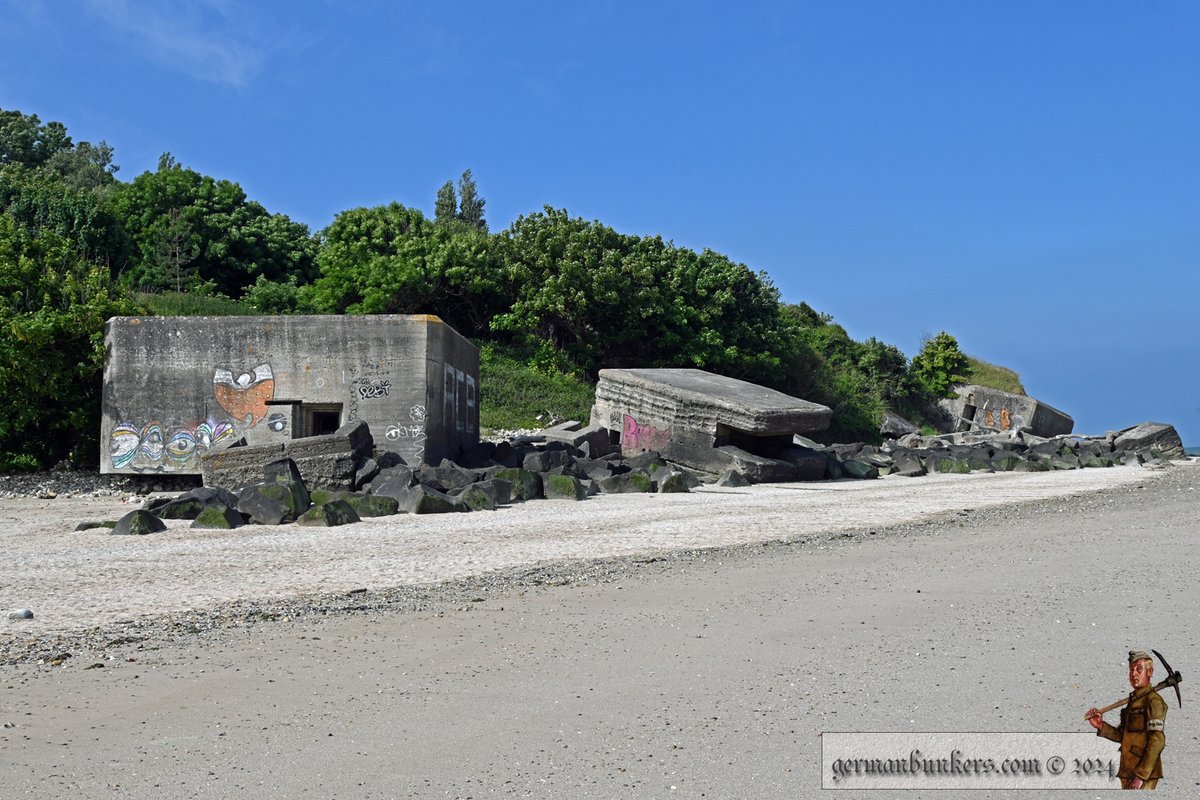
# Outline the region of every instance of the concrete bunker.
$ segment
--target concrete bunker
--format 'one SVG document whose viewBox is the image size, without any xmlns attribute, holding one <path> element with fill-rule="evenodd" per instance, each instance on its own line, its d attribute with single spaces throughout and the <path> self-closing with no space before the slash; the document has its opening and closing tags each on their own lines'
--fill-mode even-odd
<svg viewBox="0 0 1200 800">
<path fill-rule="evenodd" d="M 618 432 L 621 449 L 626 456 L 653 449 L 677 463 L 715 474 L 734 467 L 756 481 L 793 480 L 799 475 L 798 464 L 808 457 L 793 445 L 793 435 L 827 429 L 832 414 L 831 409 L 755 384 L 695 369 L 601 369 L 590 422 Z M 823 456 L 819 467 L 824 471 Z"/>
<path fill-rule="evenodd" d="M 478 349 L 434 315 L 374 315 L 370 316 L 195 317 L 116 317 L 107 322 L 101 441 L 101 471 L 107 473 L 156 473 L 201 474 L 201 457 L 243 440 L 249 445 L 266 445 L 331 434 L 356 419 L 365 422 L 378 449 L 396 452 L 409 464 L 435 463 L 478 441 Z"/>
<path fill-rule="evenodd" d="M 1069 415 L 1031 397 L 977 385 L 965 385 L 958 388 L 956 397 L 942 401 L 942 406 L 949 418 L 949 432 L 982 432 L 986 433 L 1027 432 L 1043 438 L 1072 433 L 1074 421 Z"/>
</svg>

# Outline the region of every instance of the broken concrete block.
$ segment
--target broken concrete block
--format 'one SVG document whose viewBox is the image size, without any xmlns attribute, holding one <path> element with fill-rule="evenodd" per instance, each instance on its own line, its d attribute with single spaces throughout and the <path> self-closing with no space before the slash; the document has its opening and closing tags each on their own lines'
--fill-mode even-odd
<svg viewBox="0 0 1200 800">
<path fill-rule="evenodd" d="M 778 469 L 769 469 L 763 459 L 774 460 L 781 447 L 792 444 L 793 434 L 826 429 L 832 413 L 829 408 L 750 383 L 694 369 L 601 369 L 591 424 L 620 432 L 620 451 L 627 457 L 643 451 L 657 451 L 670 461 L 707 472 L 719 473 L 735 465 L 753 480 L 783 480 L 796 469 L 783 461 Z M 746 469 L 739 465 L 730 446 L 753 455 Z"/>
<path fill-rule="evenodd" d="M 1119 431 L 1113 443 L 1116 447 L 1125 450 L 1149 450 L 1155 452 L 1168 459 L 1180 459 L 1185 457 L 1184 447 L 1176 429 L 1170 425 L 1154 422 L 1146 422 Z"/>
</svg>

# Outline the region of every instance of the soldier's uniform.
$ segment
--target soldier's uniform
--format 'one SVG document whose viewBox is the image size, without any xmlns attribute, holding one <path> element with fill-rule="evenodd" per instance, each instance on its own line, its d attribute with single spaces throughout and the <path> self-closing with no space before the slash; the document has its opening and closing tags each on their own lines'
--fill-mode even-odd
<svg viewBox="0 0 1200 800">
<path fill-rule="evenodd" d="M 1097 731 L 1097 735 L 1120 743 L 1120 765 L 1118 774 L 1122 787 L 1128 789 L 1134 777 L 1141 778 L 1145 789 L 1153 789 L 1163 774 L 1160 755 L 1165 745 L 1165 736 L 1164 732 L 1167 704 L 1150 685 L 1131 692 L 1129 703 L 1122 709 L 1120 726 L 1115 727 L 1105 722 Z M 1144 657 L 1148 658 L 1145 653 L 1136 651 L 1130 653 L 1130 664 Z"/>
</svg>

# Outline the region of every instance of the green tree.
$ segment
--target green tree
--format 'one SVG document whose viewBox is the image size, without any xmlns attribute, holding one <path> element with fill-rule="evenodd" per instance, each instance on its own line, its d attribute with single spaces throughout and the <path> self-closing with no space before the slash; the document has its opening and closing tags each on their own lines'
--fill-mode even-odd
<svg viewBox="0 0 1200 800">
<path fill-rule="evenodd" d="M 237 298 L 261 276 L 274 282 L 294 277 L 303 282 L 314 278 L 317 243 L 305 226 L 279 214 L 271 215 L 258 203 L 247 199 L 239 184 L 212 178 L 180 166 L 169 153 L 162 156 L 157 171 L 144 173 L 115 190 L 112 205 L 134 252 L 120 275 L 125 285 L 167 287 L 174 283 L 174 276 L 162 269 L 163 238 L 171 239 L 184 227 L 196 252 L 192 262 L 198 281 L 212 284 L 217 292 Z"/>
<path fill-rule="evenodd" d="M 0 109 L 0 164 L 22 164 L 28 167 L 39 167 L 44 164 L 55 154 L 72 148 L 72 142 L 61 122 L 42 123 L 37 115 L 27 115 L 15 110 Z"/>
<path fill-rule="evenodd" d="M 489 237 L 481 232 L 432 224 L 417 210 L 394 203 L 386 206 L 354 209 L 338 214 L 333 223 L 321 233 L 321 247 L 317 259 L 321 276 L 309 286 L 301 287 L 299 302 L 320 311 L 335 313 L 435 313 L 468 336 L 486 329 L 499 298 L 496 267 Z"/>
<path fill-rule="evenodd" d="M 961 351 L 955 338 L 943 330 L 935 336 L 924 341 L 921 351 L 912 359 L 911 372 L 936 397 L 947 397 L 953 394 L 952 385 L 964 382 L 968 367 L 968 359 Z"/>
<path fill-rule="evenodd" d="M 97 463 L 104 345 L 104 323 L 110 316 L 136 313 L 137 309 L 126 298 L 112 290 L 106 269 L 79 257 L 69 241 L 48 228 L 35 233 L 17 223 L 10 214 L 0 212 L 0 396 L 5 397 L 5 413 L 0 416 L 0 469 L 47 467 L 67 456 L 84 465 Z"/>
<path fill-rule="evenodd" d="M 452 225 L 458 218 L 458 200 L 452 181 L 448 181 L 438 189 L 435 205 L 435 223 L 445 226 Z"/>
<path fill-rule="evenodd" d="M 460 178 L 458 187 L 459 207 L 457 218 L 467 226 L 487 233 L 488 228 L 484 215 L 485 200 L 479 194 L 470 169 L 466 169 Z"/>
<path fill-rule="evenodd" d="M 693 366 L 753 380 L 778 381 L 787 341 L 776 290 L 766 278 L 714 251 L 695 252 L 663 241 L 660 237 L 625 236 L 602 224 L 571 217 L 566 211 L 546 207 L 543 212 L 520 217 L 497 241 L 506 286 L 512 300 L 511 309 L 495 318 L 492 329 L 562 351 L 573 364 L 593 376 L 600 367 L 645 366 Z"/>
</svg>

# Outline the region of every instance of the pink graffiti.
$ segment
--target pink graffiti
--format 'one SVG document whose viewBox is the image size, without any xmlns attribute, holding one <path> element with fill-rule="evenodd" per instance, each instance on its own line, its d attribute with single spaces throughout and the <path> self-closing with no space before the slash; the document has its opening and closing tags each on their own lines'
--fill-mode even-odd
<svg viewBox="0 0 1200 800">
<path fill-rule="evenodd" d="M 623 430 L 621 442 L 622 450 L 630 453 L 640 451 L 665 449 L 670 442 L 670 429 L 659 429 L 647 424 L 640 424 L 632 417 L 628 415 L 623 415 Z"/>
</svg>

